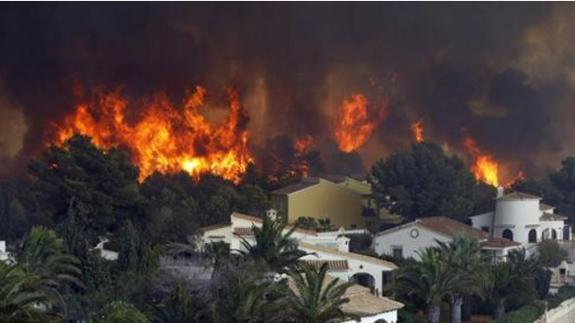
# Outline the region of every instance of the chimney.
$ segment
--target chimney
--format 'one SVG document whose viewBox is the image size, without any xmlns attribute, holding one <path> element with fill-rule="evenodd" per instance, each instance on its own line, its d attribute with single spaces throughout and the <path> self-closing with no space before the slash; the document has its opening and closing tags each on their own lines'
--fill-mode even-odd
<svg viewBox="0 0 575 323">
<path fill-rule="evenodd" d="M 497 189 L 497 194 L 496 198 L 499 198 L 503 196 L 504 194 L 504 188 L 502 186 L 498 186 Z"/>
<path fill-rule="evenodd" d="M 276 221 L 278 218 L 278 211 L 272 208 L 270 208 L 270 209 L 266 211 L 266 215 L 271 219 L 274 221 Z"/>
</svg>

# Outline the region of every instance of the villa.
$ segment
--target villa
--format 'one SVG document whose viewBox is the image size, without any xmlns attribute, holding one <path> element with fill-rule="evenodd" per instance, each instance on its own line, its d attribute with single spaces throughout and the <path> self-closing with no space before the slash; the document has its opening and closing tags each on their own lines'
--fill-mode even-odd
<svg viewBox="0 0 575 323">
<path fill-rule="evenodd" d="M 524 246 L 529 255 L 536 251 L 536 244 L 541 241 L 546 239 L 561 240 L 567 241 L 571 239 L 570 227 L 564 223 L 567 218 L 554 212 L 555 207 L 541 203 L 541 197 L 519 192 L 512 192 L 507 194 L 503 194 L 503 189 L 498 187 L 498 194 L 496 198 L 495 209 L 492 211 L 470 217 L 473 226 L 486 232 L 492 237 L 499 238 L 503 238 L 520 243 Z"/>
<path fill-rule="evenodd" d="M 391 281 L 391 274 L 397 267 L 394 263 L 376 258 L 363 255 L 349 251 L 349 245 L 350 239 L 345 234 L 356 233 L 363 230 L 346 230 L 342 228 L 336 231 L 324 232 L 318 232 L 296 228 L 292 235 L 299 249 L 310 253 L 301 259 L 316 266 L 320 266 L 324 263 L 328 263 L 328 274 L 343 281 L 352 281 L 365 287 L 352 289 L 348 292 L 357 292 L 351 299 L 357 299 L 358 304 L 354 301 L 347 306 L 357 306 L 357 310 L 364 309 L 365 318 L 360 322 L 375 322 L 383 317 L 388 322 L 397 322 L 397 309 L 401 307 L 401 304 L 383 296 L 383 287 Z M 231 214 L 229 223 L 201 228 L 202 234 L 201 241 L 202 245 L 214 242 L 224 242 L 230 245 L 232 251 L 243 250 L 242 238 L 251 243 L 255 243 L 252 228 L 262 226 L 261 218 L 235 212 Z M 267 216 L 279 221 L 277 210 L 271 210 L 267 211 Z M 293 227 L 287 226 L 285 233 Z"/>
<path fill-rule="evenodd" d="M 423 218 L 377 233 L 373 240 L 373 248 L 377 254 L 383 255 L 387 255 L 400 258 L 419 258 L 418 252 L 425 248 L 432 247 L 437 245 L 437 241 L 448 242 L 458 235 L 465 235 L 479 240 L 482 246 L 482 252 L 486 255 L 490 256 L 494 261 L 504 261 L 509 251 L 521 248 L 521 244 L 504 238 L 492 238 L 486 232 L 452 219 L 440 216 Z"/>
<path fill-rule="evenodd" d="M 358 228 L 365 227 L 366 217 L 375 215 L 375 204 L 372 195 L 371 184 L 352 177 L 331 175 L 331 176 L 305 178 L 298 182 L 281 188 L 271 192 L 270 196 L 271 206 L 283 215 L 289 224 L 294 224 L 299 217 L 309 217 L 317 220 L 328 218 L 332 224 L 349 228 Z"/>
</svg>

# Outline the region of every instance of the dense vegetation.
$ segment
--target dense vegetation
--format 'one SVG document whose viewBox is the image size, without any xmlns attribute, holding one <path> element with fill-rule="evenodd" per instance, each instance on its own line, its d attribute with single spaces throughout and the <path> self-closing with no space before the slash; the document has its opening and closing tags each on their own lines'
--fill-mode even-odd
<svg viewBox="0 0 575 323">
<path fill-rule="evenodd" d="M 137 169 L 121 149 L 99 150 L 85 136 L 72 137 L 63 147 L 50 147 L 30 163 L 25 175 L 0 182 L 0 239 L 8 241 L 15 263 L 0 263 L 0 322 L 46 322 L 68 320 L 90 320 L 96 322 L 320 322 L 354 317 L 341 311 L 347 284 L 325 284 L 326 268 L 313 268 L 299 264 L 298 259 L 304 254 L 294 249 L 289 234 L 282 234 L 284 227 L 264 217 L 264 225 L 255 232 L 256 244 L 251 245 L 245 240 L 245 254 L 230 254 L 228 245 L 213 244 L 198 253 L 193 239 L 199 227 L 229 221 L 230 212 L 238 211 L 262 216 L 269 206 L 265 190 L 278 184 L 268 182 L 251 168 L 241 183 L 233 183 L 215 176 L 206 175 L 196 180 L 185 173 L 168 175 L 154 174 L 140 184 Z M 554 264 L 564 258 L 552 244 L 543 246 L 545 251 L 539 260 L 527 259 L 521 254 L 512 255 L 511 262 L 491 265 L 480 256 L 477 242 L 461 239 L 452 244 L 442 244 L 422 252 L 420 261 L 403 260 L 392 292 L 411 308 L 427 308 L 430 321 L 437 322 L 439 303 L 450 303 L 452 323 L 460 321 L 463 304 L 469 299 L 478 296 L 491 306 L 493 316 L 498 317 L 546 295 L 549 277 L 542 265 Z M 476 182 L 460 160 L 446 155 L 438 146 L 423 142 L 378 162 L 372 168 L 372 179 L 379 205 L 399 214 L 406 220 L 431 215 L 446 215 L 465 221 L 470 214 L 491 207 L 494 188 Z M 575 159 L 566 159 L 561 169 L 542 182 L 529 179 L 517 183 L 516 188 L 543 195 L 550 203 L 554 202 L 570 216 L 575 208 Z M 210 280 L 173 275 L 161 269 L 166 258 L 187 261 L 194 266 L 214 268 Z M 107 248 L 120 252 L 118 261 L 105 261 L 93 247 L 104 238 L 112 239 Z M 298 225 L 313 230 L 327 230 L 335 228 L 329 221 L 301 218 Z M 297 292 L 283 284 L 268 280 L 270 272 L 285 272 L 296 285 Z M 282 184 L 294 180 L 283 176 Z"/>
</svg>

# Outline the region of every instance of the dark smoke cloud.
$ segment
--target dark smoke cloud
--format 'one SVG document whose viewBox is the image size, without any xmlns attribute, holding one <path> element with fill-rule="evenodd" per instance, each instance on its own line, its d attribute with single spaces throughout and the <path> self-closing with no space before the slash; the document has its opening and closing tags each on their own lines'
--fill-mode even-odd
<svg viewBox="0 0 575 323">
<path fill-rule="evenodd" d="M 6 90 L 22 109 L 29 125 L 21 155 L 23 160 L 39 149 L 50 122 L 59 119 L 74 106 L 73 86 L 78 83 L 88 89 L 101 85 L 112 87 L 123 85 L 127 95 L 138 98 L 162 89 L 177 101 L 188 87 L 204 83 L 212 96 L 223 96 L 226 86 L 236 85 L 250 114 L 254 143 L 265 145 L 268 139 L 284 134 L 294 137 L 312 135 L 318 143 L 329 169 L 345 169 L 346 158 L 356 171 L 358 161 L 365 167 L 375 159 L 410 143 L 409 123 L 422 119 L 427 138 L 459 149 L 465 132 L 475 137 L 483 150 L 522 169 L 535 173 L 558 162 L 567 153 L 575 152 L 565 148 L 573 143 L 566 135 L 572 127 L 559 122 L 572 114 L 575 68 L 567 72 L 561 66 L 574 60 L 572 46 L 552 53 L 545 51 L 544 34 L 556 45 L 566 42 L 574 45 L 575 24 L 567 23 L 567 32 L 556 25 L 572 21 L 570 6 L 539 4 L 334 4 L 239 4 L 174 3 L 170 4 L 85 3 L 79 4 L 0 4 L 0 78 L 4 80 Z M 386 97 L 389 115 L 380 125 L 369 142 L 352 157 L 334 153 L 331 130 L 339 102 L 355 92 L 364 92 L 372 102 Z"/>
</svg>

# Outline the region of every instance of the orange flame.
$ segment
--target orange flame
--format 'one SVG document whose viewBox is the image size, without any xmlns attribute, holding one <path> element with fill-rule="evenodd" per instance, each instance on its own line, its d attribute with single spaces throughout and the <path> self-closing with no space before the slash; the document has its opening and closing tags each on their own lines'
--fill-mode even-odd
<svg viewBox="0 0 575 323">
<path fill-rule="evenodd" d="M 363 94 L 354 94 L 342 102 L 341 111 L 336 126 L 334 136 L 340 150 L 344 152 L 351 152 L 362 146 L 370 137 L 375 129 L 377 119 L 370 118 L 367 108 L 368 102 L 366 98 Z"/>
<path fill-rule="evenodd" d="M 129 148 L 133 162 L 140 168 L 140 182 L 154 172 L 169 173 L 185 171 L 196 178 L 204 173 L 212 173 L 233 181 L 238 182 L 252 160 L 248 147 L 248 133 L 245 129 L 246 116 L 240 104 L 237 93 L 232 89 L 228 90 L 229 106 L 229 114 L 220 124 L 210 123 L 198 111 L 205 103 L 206 89 L 199 86 L 186 97 L 181 108 L 174 106 L 166 96 L 161 94 L 155 95 L 151 101 L 145 102 L 141 108 L 141 118 L 132 124 L 127 122 L 126 111 L 129 102 L 119 94 L 119 90 L 108 93 L 98 93 L 96 101 L 89 104 L 83 103 L 77 106 L 74 112 L 64 118 L 62 124 L 56 125 L 56 143 L 61 144 L 76 133 L 91 136 L 95 145 L 101 148 L 107 148 L 120 146 Z"/>
<path fill-rule="evenodd" d="M 410 129 L 411 128 L 415 142 L 420 143 L 424 141 L 423 128 L 421 120 L 418 121 L 410 125 Z"/>
<path fill-rule="evenodd" d="M 477 146 L 475 141 L 471 137 L 467 136 L 465 140 L 464 144 L 469 153 L 475 160 L 473 165 L 471 169 L 475 176 L 477 180 L 483 181 L 485 183 L 496 187 L 499 185 L 498 170 L 498 162 L 491 156 L 487 154 L 483 154 Z"/>
<path fill-rule="evenodd" d="M 310 135 L 306 135 L 306 136 L 299 138 L 297 138 L 294 142 L 294 147 L 296 154 L 296 155 L 300 155 L 304 154 L 310 150 L 312 148 L 313 144 L 313 139 Z"/>
</svg>

